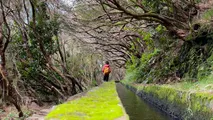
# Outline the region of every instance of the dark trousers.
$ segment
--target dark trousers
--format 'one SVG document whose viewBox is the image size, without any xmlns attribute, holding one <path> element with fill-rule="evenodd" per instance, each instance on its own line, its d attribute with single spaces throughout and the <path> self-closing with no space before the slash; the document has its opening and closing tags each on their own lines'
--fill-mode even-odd
<svg viewBox="0 0 213 120">
<path fill-rule="evenodd" d="M 109 74 L 105 74 L 103 80 L 107 82 L 108 80 L 109 82 Z"/>
</svg>

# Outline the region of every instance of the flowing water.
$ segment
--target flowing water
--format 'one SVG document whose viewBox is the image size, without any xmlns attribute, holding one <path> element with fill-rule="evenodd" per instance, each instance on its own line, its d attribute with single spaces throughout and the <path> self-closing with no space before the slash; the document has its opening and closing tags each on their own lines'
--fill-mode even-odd
<svg viewBox="0 0 213 120">
<path fill-rule="evenodd" d="M 142 99 L 140 98 L 131 91 L 124 87 L 122 84 L 118 83 L 116 85 L 118 94 L 125 109 L 127 114 L 129 115 L 130 119 L 131 120 L 172 120 L 172 118 L 171 118 L 161 111 L 156 108 L 152 105 L 151 105 Z"/>
</svg>

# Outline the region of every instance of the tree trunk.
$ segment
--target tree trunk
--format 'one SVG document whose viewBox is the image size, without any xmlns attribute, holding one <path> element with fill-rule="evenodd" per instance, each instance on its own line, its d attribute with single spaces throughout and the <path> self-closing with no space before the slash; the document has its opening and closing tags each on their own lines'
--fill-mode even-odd
<svg viewBox="0 0 213 120">
<path fill-rule="evenodd" d="M 1 18 L 0 21 L 0 70 L 1 78 L 2 82 L 1 82 L 3 87 L 2 90 L 3 90 L 3 94 L 2 98 L 5 100 L 7 100 L 15 106 L 19 113 L 19 117 L 23 117 L 23 113 L 19 104 L 18 103 L 17 95 L 15 89 L 13 88 L 12 81 L 9 81 L 7 71 L 5 66 L 6 66 L 5 49 L 6 49 L 5 45 L 3 41 L 3 32 L 2 28 L 3 22 L 1 14 L 0 17 Z"/>
</svg>

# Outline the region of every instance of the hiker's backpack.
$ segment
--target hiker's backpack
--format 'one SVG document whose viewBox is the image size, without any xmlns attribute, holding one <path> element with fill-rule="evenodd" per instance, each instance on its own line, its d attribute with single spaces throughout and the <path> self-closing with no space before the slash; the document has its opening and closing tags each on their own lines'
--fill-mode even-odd
<svg viewBox="0 0 213 120">
<path fill-rule="evenodd" d="M 109 74 L 110 72 L 110 71 L 109 67 L 105 67 L 104 70 L 104 74 Z"/>
</svg>

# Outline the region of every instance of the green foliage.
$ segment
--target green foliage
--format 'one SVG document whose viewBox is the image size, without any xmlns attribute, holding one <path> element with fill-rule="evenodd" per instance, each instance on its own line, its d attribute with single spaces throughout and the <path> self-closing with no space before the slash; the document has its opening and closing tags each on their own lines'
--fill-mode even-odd
<svg viewBox="0 0 213 120">
<path fill-rule="evenodd" d="M 92 53 L 88 52 L 90 50 L 84 50 L 83 47 L 81 53 L 74 53 L 70 56 L 67 59 L 67 69 L 71 72 L 74 77 L 80 80 L 84 80 L 88 85 L 86 86 L 96 86 L 100 84 L 100 80 L 102 79 L 102 74 L 100 66 L 100 62 L 99 64 L 98 61 L 104 61 L 100 58 L 103 57 L 99 54 Z M 101 74 L 101 79 L 100 77 Z"/>
<path fill-rule="evenodd" d="M 25 37 L 24 39 L 23 33 L 16 34 L 14 38 L 13 45 L 15 47 L 17 55 L 16 56 L 17 61 L 16 62 L 17 68 L 20 74 L 22 79 L 25 83 L 25 85 L 30 86 L 34 89 L 41 95 L 47 96 L 49 94 L 54 94 L 49 91 L 45 91 L 44 86 L 45 81 L 50 81 L 54 78 L 52 77 L 59 79 L 57 80 L 62 80 L 62 78 L 57 74 L 50 70 L 46 68 L 47 60 L 47 56 L 51 56 L 57 53 L 58 51 L 58 43 L 57 45 L 59 27 L 58 16 L 56 15 L 52 18 L 48 15 L 47 10 L 47 6 L 45 2 L 40 2 L 39 4 L 35 5 L 36 7 L 36 19 L 35 24 L 31 21 L 26 33 L 27 41 Z M 45 97 L 41 96 L 40 97 L 40 98 L 45 99 Z"/>
<path fill-rule="evenodd" d="M 199 52 L 198 49 L 200 49 L 196 47 L 190 48 L 191 47 L 187 45 L 184 47 L 183 45 L 183 48 L 179 57 L 179 60 L 177 61 L 181 62 L 179 64 L 179 70 L 181 74 L 183 74 L 187 73 L 185 77 L 190 76 L 190 77 L 195 79 L 196 78 L 197 70 L 197 66 L 201 63 L 202 59 L 198 52 Z"/>
<path fill-rule="evenodd" d="M 152 55 L 148 52 L 143 53 L 141 59 L 139 60 L 134 57 L 131 57 L 132 63 L 127 63 L 127 72 L 126 79 L 127 81 L 143 83 L 157 82 L 157 83 L 161 82 L 164 83 L 168 81 L 172 82 L 173 81 L 177 81 L 177 79 L 184 79 L 187 81 L 195 81 L 208 79 L 212 79 L 211 74 L 212 74 L 213 54 L 213 41 L 212 43 L 213 36 L 213 32 L 211 27 L 205 26 L 201 26 L 197 34 L 192 34 L 192 37 L 180 47 L 176 48 L 181 42 L 177 42 L 166 36 L 164 27 L 157 25 L 155 34 L 157 37 L 153 39 L 159 39 L 156 41 L 154 41 L 154 49 L 158 48 L 162 50 L 157 55 L 154 51 Z M 149 45 L 151 44 L 146 44 Z"/>
<path fill-rule="evenodd" d="M 146 32 L 142 30 L 138 31 L 141 36 L 143 36 L 143 40 L 144 40 L 149 50 L 150 49 L 154 49 L 154 42 L 153 41 L 151 32 Z"/>
<path fill-rule="evenodd" d="M 193 80 L 201 80 L 209 76 L 212 70 L 212 53 L 213 55 L 212 31 L 207 28 L 204 31 L 204 28 L 202 28 L 201 32 L 202 33 L 193 40 L 193 38 L 191 41 L 187 42 L 183 45 L 181 50 L 179 56 L 177 56 L 178 67 L 179 70 L 183 77 Z"/>
<path fill-rule="evenodd" d="M 162 5 L 164 2 L 164 0 L 144 0 L 142 1 L 144 5 L 145 6 L 149 6 L 147 7 L 153 11 L 151 12 L 158 12 L 162 6 Z"/>
<path fill-rule="evenodd" d="M 213 9 L 209 9 L 209 10 L 204 13 L 203 12 L 202 18 L 204 18 L 206 20 L 211 20 L 213 17 Z"/>
<path fill-rule="evenodd" d="M 200 3 L 202 1 L 200 0 L 195 0 L 195 3 Z"/>
<path fill-rule="evenodd" d="M 126 80 L 130 82 L 141 82 L 143 81 L 150 82 L 154 80 L 149 77 L 152 72 L 151 68 L 150 66 L 157 55 L 161 53 L 160 52 L 158 49 L 156 49 L 151 52 L 147 52 L 143 54 L 142 55 L 141 59 L 138 59 L 135 57 L 133 55 L 131 59 L 132 61 L 131 65 L 129 62 L 127 65 L 127 71 L 125 79 Z"/>
<path fill-rule="evenodd" d="M 79 99 L 62 104 L 58 106 L 52 111 L 47 115 L 46 120 L 50 119 L 71 120 L 105 120 L 107 114 L 107 119 L 109 120 L 113 120 L 120 117 L 125 115 L 125 114 L 120 105 L 121 104 L 117 95 L 115 86 L 114 82 L 109 82 L 111 83 L 105 83 L 98 88 L 96 88 L 88 92 L 86 96 L 84 96 Z"/>
<path fill-rule="evenodd" d="M 207 62 L 203 62 L 200 66 L 199 64 L 198 71 L 197 77 L 199 81 L 200 79 L 201 81 L 204 80 L 209 81 L 207 80 L 212 80 L 213 79 L 212 76 L 213 72 L 212 74 L 213 66 L 213 54 L 205 61 Z"/>
<path fill-rule="evenodd" d="M 154 29 L 160 34 L 161 34 L 165 33 L 166 29 L 164 26 L 160 25 L 159 25 Z"/>
<path fill-rule="evenodd" d="M 156 55 L 161 51 L 157 49 L 154 49 L 154 51 L 149 53 L 148 51 L 148 53 L 144 53 L 141 58 L 141 63 L 143 64 L 147 64 L 149 61 L 149 59 L 150 61 L 152 57 Z"/>
</svg>

